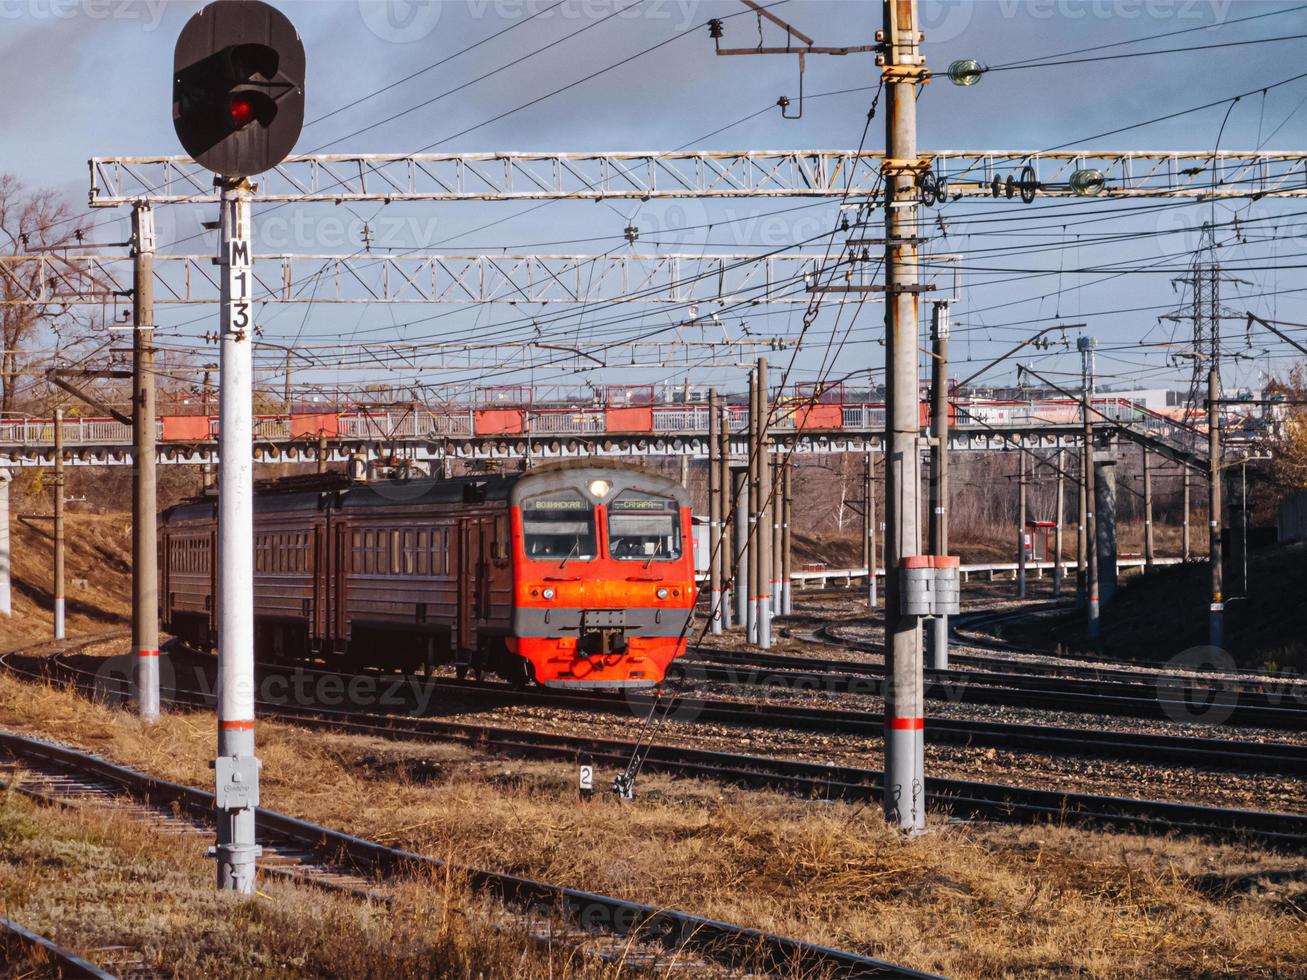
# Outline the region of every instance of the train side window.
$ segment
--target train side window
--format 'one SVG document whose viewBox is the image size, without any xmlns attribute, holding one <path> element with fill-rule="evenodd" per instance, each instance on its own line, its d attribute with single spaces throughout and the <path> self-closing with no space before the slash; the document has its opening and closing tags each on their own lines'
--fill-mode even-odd
<svg viewBox="0 0 1307 980">
<path fill-rule="evenodd" d="M 352 555 L 351 570 L 354 574 L 362 571 L 362 535 L 360 531 L 355 530 L 351 532 L 351 557 Z"/>
<path fill-rule="evenodd" d="M 447 576 L 451 574 L 451 567 L 452 563 L 450 541 L 451 543 L 451 530 L 448 528 L 444 528 L 441 533 L 442 541 L 442 558 L 444 574 Z"/>
<path fill-rule="evenodd" d="M 411 576 L 416 573 L 416 567 L 414 531 L 407 529 L 403 531 L 403 563 L 402 570 L 404 575 Z"/>
<path fill-rule="evenodd" d="M 419 530 L 416 534 L 416 557 L 416 574 L 420 576 L 427 576 L 429 566 L 429 532 L 425 530 Z"/>
<path fill-rule="evenodd" d="M 363 558 L 363 573 L 368 574 L 374 573 L 375 568 L 374 541 L 374 532 L 368 530 L 364 535 Z"/>
<path fill-rule="evenodd" d="M 394 528 L 390 533 L 390 574 L 397 575 L 400 573 L 401 565 L 401 546 L 400 530 Z"/>
</svg>

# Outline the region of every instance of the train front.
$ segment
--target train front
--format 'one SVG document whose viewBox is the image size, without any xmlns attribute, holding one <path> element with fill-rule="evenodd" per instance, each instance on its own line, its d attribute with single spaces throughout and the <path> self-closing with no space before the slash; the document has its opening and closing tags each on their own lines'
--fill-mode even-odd
<svg viewBox="0 0 1307 980">
<path fill-rule="evenodd" d="M 689 494 L 676 481 L 622 464 L 559 463 L 537 468 L 515 483 L 511 496 L 515 604 L 509 648 L 531 664 L 536 681 L 549 687 L 596 688 L 650 687 L 661 681 L 671 660 L 683 654 L 695 597 Z"/>
</svg>

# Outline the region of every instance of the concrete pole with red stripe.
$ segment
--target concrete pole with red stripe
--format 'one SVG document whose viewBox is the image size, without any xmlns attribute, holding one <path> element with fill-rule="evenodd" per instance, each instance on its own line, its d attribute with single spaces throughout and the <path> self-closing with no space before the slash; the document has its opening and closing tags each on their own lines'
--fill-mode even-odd
<svg viewBox="0 0 1307 980">
<path fill-rule="evenodd" d="M 254 337 L 250 211 L 251 185 L 244 181 L 223 183 L 220 221 L 221 319 L 219 466 L 218 671 L 218 756 L 215 761 L 217 844 L 215 850 L 218 890 L 254 893 L 256 859 L 261 850 L 255 843 L 255 810 L 259 801 L 259 761 L 255 755 L 254 684 L 252 351 Z"/>
<path fill-rule="evenodd" d="M 710 590 L 710 601 L 709 612 L 711 633 L 718 636 L 722 631 L 722 578 L 723 556 L 721 527 L 722 515 L 720 479 L 720 466 L 717 456 L 719 445 L 718 420 L 718 398 L 716 389 L 709 389 L 708 407 L 707 484 L 709 520 L 708 551 Z"/>
<path fill-rule="evenodd" d="M 925 828 L 923 661 L 921 616 L 908 611 L 902 603 L 909 559 L 921 556 L 921 481 L 918 364 L 918 311 L 920 288 L 918 276 L 918 176 L 922 165 L 917 152 L 916 94 L 928 76 L 920 52 L 916 0 L 883 0 L 882 54 L 878 55 L 886 95 L 885 228 L 887 434 L 884 555 L 886 570 L 885 637 L 885 751 L 884 812 L 889 823 L 911 833 Z"/>
<path fill-rule="evenodd" d="M 11 473 L 7 470 L 0 467 L 0 615 L 8 616 L 12 614 L 10 530 L 10 511 L 9 506 Z"/>
<path fill-rule="evenodd" d="M 54 532 L 53 576 L 53 635 L 56 640 L 65 638 L 65 482 L 63 456 L 63 437 L 64 417 L 62 408 L 56 408 L 54 412 L 53 509 Z"/>
<path fill-rule="evenodd" d="M 156 722 L 160 707 L 159 673 L 156 438 L 155 427 L 156 408 L 153 351 L 153 260 L 155 248 L 153 213 L 148 204 L 136 203 L 133 213 L 133 457 L 133 650 L 135 661 L 138 714 L 144 722 Z"/>
</svg>

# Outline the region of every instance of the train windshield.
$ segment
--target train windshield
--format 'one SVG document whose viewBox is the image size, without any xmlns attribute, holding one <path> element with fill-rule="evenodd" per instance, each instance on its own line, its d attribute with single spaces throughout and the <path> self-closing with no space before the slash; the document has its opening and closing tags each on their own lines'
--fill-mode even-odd
<svg viewBox="0 0 1307 980">
<path fill-rule="evenodd" d="M 576 491 L 558 491 L 537 496 L 524 501 L 522 507 L 525 554 L 527 558 L 541 560 L 593 560 L 597 551 L 594 513 L 591 503 Z"/>
<path fill-rule="evenodd" d="M 650 562 L 672 560 L 680 557 L 682 548 L 679 507 L 674 499 L 627 489 L 608 505 L 608 532 L 611 557 L 615 559 Z"/>
</svg>

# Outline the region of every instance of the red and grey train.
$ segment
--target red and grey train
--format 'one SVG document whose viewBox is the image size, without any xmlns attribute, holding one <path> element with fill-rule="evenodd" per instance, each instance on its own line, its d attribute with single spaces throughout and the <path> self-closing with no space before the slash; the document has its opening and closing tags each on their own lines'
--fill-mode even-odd
<svg viewBox="0 0 1307 980">
<path fill-rule="evenodd" d="M 696 599 L 690 500 L 677 482 L 628 464 L 578 461 L 541 465 L 522 474 L 366 482 L 316 490 L 277 489 L 256 496 L 254 578 L 256 649 L 264 659 L 316 658 L 357 667 L 415 670 L 453 662 L 459 673 L 493 671 L 514 681 L 534 681 L 550 687 L 603 688 L 649 687 L 661 682 L 671 661 L 685 652 L 689 622 Z M 216 641 L 216 498 L 204 498 L 169 508 L 160 519 L 160 595 L 165 628 L 200 647 Z"/>
</svg>

